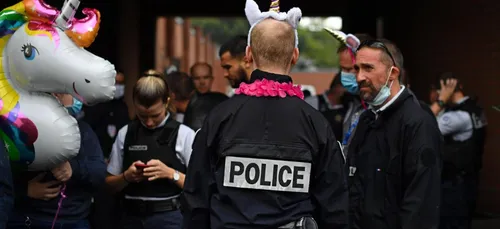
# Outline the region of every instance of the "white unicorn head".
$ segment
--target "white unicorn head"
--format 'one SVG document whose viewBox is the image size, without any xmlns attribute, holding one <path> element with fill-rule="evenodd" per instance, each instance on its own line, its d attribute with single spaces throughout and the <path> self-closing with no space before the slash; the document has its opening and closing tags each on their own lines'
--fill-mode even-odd
<svg viewBox="0 0 500 229">
<path fill-rule="evenodd" d="M 25 0 L 12 7 L 4 10 L 5 15 L 10 12 L 12 22 L 17 24 L 9 31 L 12 35 L 3 50 L 3 71 L 14 88 L 31 92 L 64 93 L 69 93 L 83 102 L 90 105 L 112 99 L 115 91 L 114 83 L 116 72 L 113 65 L 104 59 L 87 51 L 82 47 L 88 47 L 94 40 L 99 29 L 100 19 L 100 13 L 95 9 L 82 9 L 87 18 L 77 19 L 73 17 L 79 4 L 79 0 L 66 0 L 62 11 L 52 8 L 41 0 Z"/>
<path fill-rule="evenodd" d="M 276 20 L 288 22 L 294 29 L 295 35 L 295 47 L 298 47 L 298 35 L 297 30 L 302 14 L 300 8 L 295 7 L 289 10 L 287 13 L 279 11 L 279 0 L 273 0 L 271 4 L 270 11 L 265 12 L 261 12 L 257 4 L 254 0 L 246 0 L 245 12 L 246 16 L 249 22 L 251 27 L 249 31 L 248 38 L 248 45 L 250 45 L 251 33 L 253 28 L 261 21 L 267 18 L 272 18 Z"/>
</svg>

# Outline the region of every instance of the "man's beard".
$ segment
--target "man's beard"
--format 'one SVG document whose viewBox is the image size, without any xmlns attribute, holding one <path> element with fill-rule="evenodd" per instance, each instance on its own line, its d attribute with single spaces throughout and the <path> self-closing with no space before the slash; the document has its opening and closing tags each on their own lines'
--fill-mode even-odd
<svg viewBox="0 0 500 229">
<path fill-rule="evenodd" d="M 380 91 L 380 90 L 382 87 L 379 89 L 377 89 L 374 85 L 369 83 L 366 81 L 361 81 L 363 82 L 359 83 L 359 88 L 360 88 L 359 94 L 362 100 L 366 101 L 367 102 L 372 102 L 378 94 Z M 364 88 L 364 87 L 368 87 L 372 90 L 370 92 L 366 92 L 360 89 Z"/>
<path fill-rule="evenodd" d="M 248 76 L 245 70 L 240 66 L 238 70 L 238 78 L 229 81 L 233 89 L 234 88 L 238 88 L 242 82 L 248 83 Z"/>
</svg>

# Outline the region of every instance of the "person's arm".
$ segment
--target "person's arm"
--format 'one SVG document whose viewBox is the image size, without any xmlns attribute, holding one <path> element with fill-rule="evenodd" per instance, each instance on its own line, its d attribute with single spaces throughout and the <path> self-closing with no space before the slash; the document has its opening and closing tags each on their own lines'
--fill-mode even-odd
<svg viewBox="0 0 500 229">
<path fill-rule="evenodd" d="M 431 104 L 431 109 L 434 115 L 438 116 L 440 112 L 444 109 L 444 105 L 447 104 L 451 97 L 454 93 L 457 86 L 457 80 L 455 79 L 447 79 L 445 83 L 443 80 L 440 80 L 440 87 L 441 89 L 439 93 L 438 101 L 435 102 Z"/>
<path fill-rule="evenodd" d="M 329 126 L 326 132 L 326 144 L 321 146 L 313 172 L 311 175 L 312 185 L 310 191 L 313 202 L 316 206 L 315 219 L 318 224 L 318 228 L 329 228 L 344 229 L 348 228 L 348 209 L 349 205 L 347 179 L 343 155 L 339 145 L 335 139 L 333 132 Z"/>
<path fill-rule="evenodd" d="M 1 176 L 0 181 L 0 228 L 4 228 L 8 220 L 8 216 L 11 211 L 13 207 L 14 200 L 14 196 L 12 175 L 9 158 L 5 149 L 3 142 L 0 145 L 0 172 Z M 26 193 L 26 185 L 23 190 L 22 193 Z"/>
<path fill-rule="evenodd" d="M 124 173 L 122 172 L 123 168 L 123 156 L 124 152 L 123 150 L 124 140 L 127 132 L 128 126 L 126 125 L 120 129 L 113 145 L 108 164 L 107 169 L 108 174 L 105 180 L 106 183 L 113 193 L 121 191 L 124 188 L 130 183 L 125 177 Z"/>
<path fill-rule="evenodd" d="M 467 127 L 472 128 L 470 115 L 467 112 L 463 111 L 451 111 L 445 113 L 437 119 L 437 121 L 441 134 L 445 136 L 451 134 L 455 133 L 459 133 L 467 130 Z"/>
<path fill-rule="evenodd" d="M 106 164 L 104 160 L 103 153 L 96 135 L 89 125 L 81 122 L 79 126 L 81 134 L 81 146 L 79 154 L 76 157 L 69 160 L 72 170 L 72 179 L 76 180 L 81 184 L 96 189 L 100 188 L 104 184 L 106 175 Z"/>
<path fill-rule="evenodd" d="M 185 180 L 183 193 L 181 197 L 181 202 L 184 224 L 184 229 L 210 229 L 210 209 L 211 187 L 214 183 L 212 180 L 212 174 L 210 160 L 210 156 L 214 154 L 213 148 L 208 145 L 208 129 L 205 120 L 204 128 L 201 128 L 197 133 L 193 144 L 193 148 Z"/>
<path fill-rule="evenodd" d="M 404 135 L 404 149 L 407 149 L 403 156 L 404 160 L 402 179 L 403 185 L 402 184 L 404 194 L 401 203 L 400 213 L 402 229 L 431 229 L 438 228 L 440 213 L 441 171 L 442 165 L 441 161 L 442 141 L 442 137 L 431 117 L 424 116 L 418 123 L 414 124 L 414 128 L 408 128 Z"/>
<path fill-rule="evenodd" d="M 146 162 L 150 167 L 144 169 L 144 176 L 149 177 L 148 180 L 163 179 L 173 180 L 174 174 L 177 172 L 179 175 L 179 180 L 175 181 L 174 183 L 181 188 L 184 188 L 185 178 L 185 174 L 167 166 L 158 160 L 153 160 Z M 178 130 L 178 135 L 176 140 L 175 149 L 176 152 L 181 159 L 186 168 L 188 167 L 191 156 L 192 151 L 192 147 L 195 135 L 195 133 L 192 129 L 185 125 L 181 124 Z"/>
</svg>

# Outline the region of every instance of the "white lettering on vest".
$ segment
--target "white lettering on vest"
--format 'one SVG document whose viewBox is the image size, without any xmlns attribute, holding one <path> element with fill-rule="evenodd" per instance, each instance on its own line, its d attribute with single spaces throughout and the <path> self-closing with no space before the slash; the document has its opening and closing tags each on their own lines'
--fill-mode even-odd
<svg viewBox="0 0 500 229">
<path fill-rule="evenodd" d="M 279 160 L 274 160 L 250 158 L 227 156 L 226 158 L 224 176 L 224 186 L 229 187 L 253 189 L 277 191 L 290 192 L 297 192 L 308 193 L 309 189 L 311 169 L 311 163 Z"/>
<path fill-rule="evenodd" d="M 132 145 L 128 147 L 128 150 L 133 151 L 147 151 L 148 149 L 147 145 Z"/>
</svg>

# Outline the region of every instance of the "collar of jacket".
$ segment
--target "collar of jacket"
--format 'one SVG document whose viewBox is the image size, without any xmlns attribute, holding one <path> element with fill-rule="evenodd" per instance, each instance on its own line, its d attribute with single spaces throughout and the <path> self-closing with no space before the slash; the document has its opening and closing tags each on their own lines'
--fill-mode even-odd
<svg viewBox="0 0 500 229">
<path fill-rule="evenodd" d="M 249 84 L 250 83 L 252 83 L 256 81 L 257 80 L 261 80 L 265 79 L 282 83 L 289 83 L 293 82 L 291 77 L 287 75 L 283 75 L 266 72 L 263 71 L 258 69 L 256 69 L 252 72 L 250 80 Z"/>
</svg>

